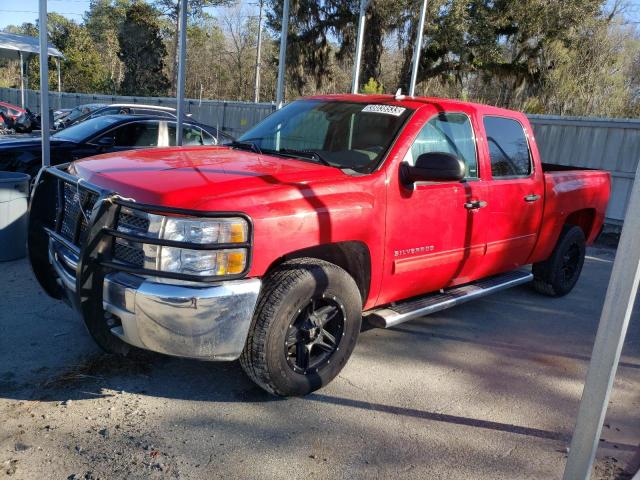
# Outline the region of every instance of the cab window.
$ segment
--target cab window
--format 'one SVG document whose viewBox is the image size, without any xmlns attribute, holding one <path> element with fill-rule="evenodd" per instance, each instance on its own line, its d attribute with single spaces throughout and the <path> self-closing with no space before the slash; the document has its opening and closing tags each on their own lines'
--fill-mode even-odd
<svg viewBox="0 0 640 480">
<path fill-rule="evenodd" d="M 119 147 L 154 147 L 158 145 L 159 126 L 157 122 L 132 122 L 117 128 L 112 132 L 108 134 L 114 136 L 115 141 L 114 146 Z"/>
<path fill-rule="evenodd" d="M 461 113 L 447 113 L 443 112 L 432 118 L 425 124 L 412 145 L 405 158 L 405 162 L 414 165 L 417 158 L 422 154 L 432 152 L 442 152 L 451 154 L 456 156 L 464 162 L 466 167 L 466 177 L 471 179 L 478 178 L 478 166 L 475 139 L 472 125 L 468 116 Z"/>
<path fill-rule="evenodd" d="M 205 145 L 201 128 L 183 124 L 182 146 L 198 146 Z M 168 125 L 168 146 L 176 146 L 176 124 L 171 121 Z"/>
<path fill-rule="evenodd" d="M 492 174 L 492 178 L 509 177 L 526 177 L 532 173 L 531 157 L 527 139 L 523 127 L 518 121 L 507 118 L 486 116 L 484 120 L 484 125 L 489 148 Z"/>
</svg>

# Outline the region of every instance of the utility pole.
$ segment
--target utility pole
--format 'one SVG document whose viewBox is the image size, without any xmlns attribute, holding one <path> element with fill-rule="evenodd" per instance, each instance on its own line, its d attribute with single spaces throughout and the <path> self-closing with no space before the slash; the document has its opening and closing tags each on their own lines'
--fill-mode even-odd
<svg viewBox="0 0 640 480">
<path fill-rule="evenodd" d="M 357 94 L 359 89 L 360 77 L 360 67 L 362 54 L 364 33 L 366 18 L 366 11 L 368 3 L 368 0 L 360 0 L 360 8 L 358 24 L 358 28 L 356 48 L 353 70 L 352 81 L 352 93 Z"/>
<path fill-rule="evenodd" d="M 42 165 L 46 167 L 50 166 L 50 127 L 49 104 L 48 63 L 48 28 L 47 5 L 47 0 L 39 0 L 39 38 L 40 80 L 41 138 L 42 146 Z"/>
<path fill-rule="evenodd" d="M 259 0 L 258 4 L 259 8 L 258 25 L 257 42 L 256 53 L 255 74 L 254 97 L 254 102 L 257 103 L 259 102 L 260 90 L 260 79 L 261 57 L 262 29 L 262 20 L 263 8 L 264 0 Z"/>
<path fill-rule="evenodd" d="M 177 104 L 176 113 L 177 117 L 176 126 L 176 146 L 182 146 L 183 134 L 183 126 L 184 104 L 186 50 L 187 8 L 187 0 L 180 0 L 179 13 L 179 34 L 178 57 L 177 93 Z"/>
<path fill-rule="evenodd" d="M 411 78 L 409 90 L 409 96 L 414 96 L 420 58 L 424 28 L 426 14 L 427 4 L 427 0 L 423 0 L 423 3 L 420 16 L 414 52 L 412 68 Z"/>
<path fill-rule="evenodd" d="M 19 51 L 20 70 L 21 80 L 21 107 L 25 109 L 25 65 L 22 51 Z"/>
<path fill-rule="evenodd" d="M 276 93 L 276 108 L 279 109 L 282 107 L 284 100 L 284 83 L 286 60 L 286 53 L 288 32 L 289 14 L 289 0 L 284 0 L 283 5 L 282 23 L 280 44 L 279 59 L 277 84 Z"/>
</svg>

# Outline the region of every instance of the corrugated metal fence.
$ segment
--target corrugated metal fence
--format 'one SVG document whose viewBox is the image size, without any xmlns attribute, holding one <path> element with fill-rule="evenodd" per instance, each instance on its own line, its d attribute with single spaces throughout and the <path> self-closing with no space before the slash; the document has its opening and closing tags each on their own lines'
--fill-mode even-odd
<svg viewBox="0 0 640 480">
<path fill-rule="evenodd" d="M 621 225 L 625 214 L 636 168 L 640 157 L 640 120 L 607 119 L 529 115 L 543 160 L 548 163 L 608 170 L 612 175 L 612 193 L 607 215 L 607 224 Z M 274 111 L 274 104 L 207 100 L 187 100 L 187 109 L 197 120 L 210 125 L 219 127 L 236 137 Z M 54 108 L 68 108 L 87 103 L 139 103 L 175 107 L 175 98 L 151 97 L 133 97 L 50 92 L 50 104 Z M 0 99 L 18 105 L 20 101 L 20 90 L 0 88 Z M 39 91 L 28 90 L 26 103 L 38 110 L 39 100 Z"/>
<path fill-rule="evenodd" d="M 607 223 L 621 225 L 627 208 L 634 177 L 640 155 L 640 120 L 618 119 L 608 119 L 529 115 L 543 160 L 547 163 L 608 170 L 612 177 L 612 191 L 607 213 Z"/>
</svg>

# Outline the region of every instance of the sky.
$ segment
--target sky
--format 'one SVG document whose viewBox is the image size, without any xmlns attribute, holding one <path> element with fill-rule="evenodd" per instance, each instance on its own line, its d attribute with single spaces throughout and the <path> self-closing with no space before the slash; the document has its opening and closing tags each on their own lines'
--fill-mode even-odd
<svg viewBox="0 0 640 480">
<path fill-rule="evenodd" d="M 36 23 L 38 16 L 39 0 L 0 0 L 0 31 L 9 25 L 19 25 L 25 22 Z M 48 11 L 61 14 L 70 19 L 81 22 L 83 14 L 89 7 L 90 0 L 48 0 L 47 5 Z M 242 2 L 246 4 L 251 2 Z"/>
<path fill-rule="evenodd" d="M 39 0 L 0 0 L 0 30 L 9 25 L 19 25 L 25 22 L 35 23 L 38 16 Z M 48 0 L 48 11 L 60 13 L 71 19 L 78 21 L 82 21 L 82 15 L 89 5 L 89 0 Z"/>
<path fill-rule="evenodd" d="M 0 30 L 11 24 L 19 25 L 25 22 L 30 22 L 35 23 L 38 16 L 38 10 L 39 0 L 0 0 Z M 49 12 L 55 12 L 77 21 L 81 21 L 83 12 L 89 7 L 90 0 L 48 0 L 48 8 Z M 631 20 L 635 22 L 640 22 L 640 0 L 629 0 L 630 7 L 627 13 Z"/>
</svg>

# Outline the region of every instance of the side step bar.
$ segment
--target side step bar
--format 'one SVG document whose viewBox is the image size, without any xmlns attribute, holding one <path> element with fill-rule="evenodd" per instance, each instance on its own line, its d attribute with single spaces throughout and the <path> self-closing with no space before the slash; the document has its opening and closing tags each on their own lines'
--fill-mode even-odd
<svg viewBox="0 0 640 480">
<path fill-rule="evenodd" d="M 451 288 L 441 292 L 432 293 L 401 302 L 394 303 L 385 307 L 365 312 L 365 316 L 369 323 L 378 328 L 389 328 L 404 322 L 436 312 L 509 288 L 532 281 L 533 275 L 529 272 L 519 270 L 479 280 L 475 282 Z"/>
</svg>

